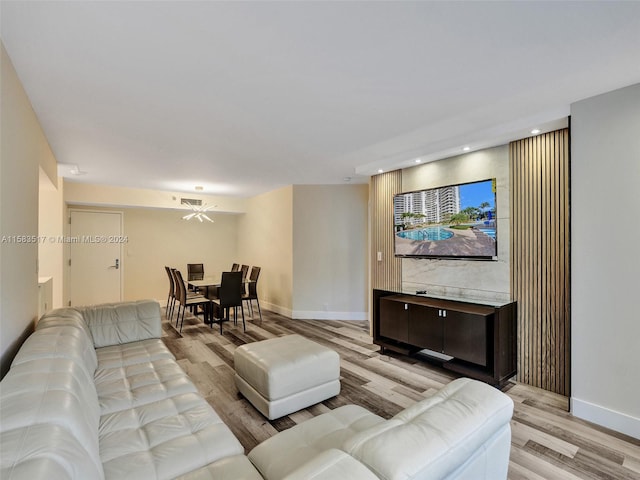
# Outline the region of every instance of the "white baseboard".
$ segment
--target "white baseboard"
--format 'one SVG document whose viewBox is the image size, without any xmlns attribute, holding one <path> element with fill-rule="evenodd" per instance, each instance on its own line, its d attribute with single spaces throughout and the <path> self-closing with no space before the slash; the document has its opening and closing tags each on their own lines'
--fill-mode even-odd
<svg viewBox="0 0 640 480">
<path fill-rule="evenodd" d="M 289 318 L 294 319 L 330 320 L 346 320 L 350 321 L 359 320 L 368 320 L 368 312 L 347 312 L 325 311 L 307 311 L 293 310 L 277 305 L 266 302 L 261 302 L 261 306 L 269 310 Z"/>
<path fill-rule="evenodd" d="M 323 320 L 342 320 L 351 321 L 368 320 L 368 312 L 345 312 L 323 311 L 293 311 L 291 318 L 298 319 Z"/>
<path fill-rule="evenodd" d="M 292 319 L 292 310 L 281 306 L 264 301 L 261 301 L 261 307 L 265 309 L 284 316 Z"/>
<path fill-rule="evenodd" d="M 636 418 L 623 413 L 619 412 L 572 397 L 570 400 L 571 408 L 571 413 L 575 416 L 582 419 L 619 432 L 635 438 L 640 439 L 640 418 Z"/>
</svg>

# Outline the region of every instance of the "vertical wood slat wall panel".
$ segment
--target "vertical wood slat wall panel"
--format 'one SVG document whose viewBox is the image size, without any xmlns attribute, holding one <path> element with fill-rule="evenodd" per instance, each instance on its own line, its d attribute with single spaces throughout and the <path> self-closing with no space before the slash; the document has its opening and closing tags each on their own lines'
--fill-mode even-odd
<svg viewBox="0 0 640 480">
<path fill-rule="evenodd" d="M 518 306 L 518 381 L 564 395 L 569 395 L 570 370 L 569 239 L 569 129 L 556 131 L 510 143 L 511 225 L 511 293 Z"/>
<path fill-rule="evenodd" d="M 394 256 L 394 242 L 393 199 L 393 195 L 402 192 L 402 170 L 398 170 L 371 177 L 370 190 L 371 207 L 372 211 L 370 217 L 372 219 L 371 232 L 371 280 L 372 288 L 394 291 L 401 291 L 402 286 L 401 265 L 401 259 Z M 377 261 L 377 252 L 382 252 L 382 261 Z"/>
</svg>

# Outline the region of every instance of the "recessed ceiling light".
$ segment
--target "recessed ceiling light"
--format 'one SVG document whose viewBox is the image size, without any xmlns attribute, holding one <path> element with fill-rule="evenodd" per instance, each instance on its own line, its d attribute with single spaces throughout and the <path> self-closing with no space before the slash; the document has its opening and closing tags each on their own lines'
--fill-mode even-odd
<svg viewBox="0 0 640 480">
<path fill-rule="evenodd" d="M 534 134 L 535 135 L 540 133 L 540 129 L 533 129 L 532 131 L 531 129 L 531 134 Z"/>
<path fill-rule="evenodd" d="M 470 147 L 469 146 L 465 146 L 464 148 L 463 146 L 463 151 L 470 151 Z"/>
<path fill-rule="evenodd" d="M 383 169 L 378 169 L 378 173 L 383 173 L 384 172 Z"/>
<path fill-rule="evenodd" d="M 421 163 L 422 160 L 419 158 L 415 160 L 415 163 Z"/>
</svg>

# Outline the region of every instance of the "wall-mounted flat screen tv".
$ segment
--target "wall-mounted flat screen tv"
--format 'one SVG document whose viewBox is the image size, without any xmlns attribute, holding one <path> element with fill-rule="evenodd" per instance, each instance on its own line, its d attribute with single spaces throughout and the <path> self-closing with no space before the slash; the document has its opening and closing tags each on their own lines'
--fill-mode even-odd
<svg viewBox="0 0 640 480">
<path fill-rule="evenodd" d="M 497 260 L 496 195 L 495 178 L 469 183 L 452 185 L 398 194 L 394 196 L 394 243 L 395 255 L 399 257 L 492 260 Z"/>
</svg>

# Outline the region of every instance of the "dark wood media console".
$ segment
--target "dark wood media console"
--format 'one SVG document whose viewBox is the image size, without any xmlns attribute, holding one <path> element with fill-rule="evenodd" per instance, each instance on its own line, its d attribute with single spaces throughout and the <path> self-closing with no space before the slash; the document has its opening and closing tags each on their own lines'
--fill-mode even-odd
<svg viewBox="0 0 640 480">
<path fill-rule="evenodd" d="M 382 353 L 386 349 L 409 355 L 418 353 L 438 362 L 445 368 L 496 386 L 501 386 L 516 373 L 516 303 L 512 302 L 496 305 L 402 293 L 373 289 L 373 325 L 374 343 L 381 346 Z"/>
</svg>

